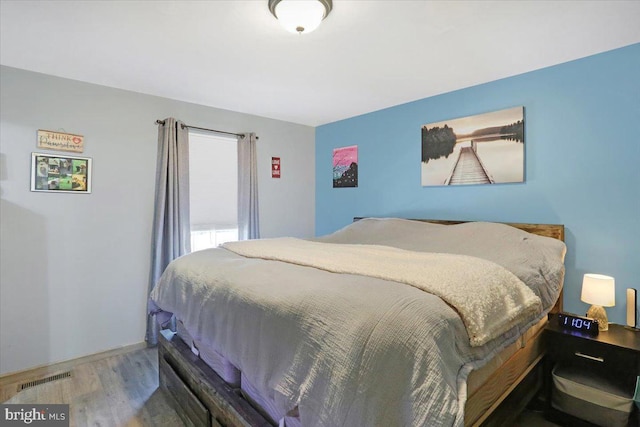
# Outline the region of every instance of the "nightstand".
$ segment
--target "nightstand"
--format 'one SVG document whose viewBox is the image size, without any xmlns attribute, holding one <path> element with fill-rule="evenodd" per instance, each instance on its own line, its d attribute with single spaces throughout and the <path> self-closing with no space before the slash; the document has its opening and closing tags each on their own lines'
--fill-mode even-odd
<svg viewBox="0 0 640 427">
<path fill-rule="evenodd" d="M 546 355 L 544 365 L 544 374 L 546 402 L 545 418 L 561 425 L 572 426 L 592 426 L 596 425 L 557 409 L 551 402 L 557 402 L 564 394 L 554 388 L 554 368 L 589 379 L 593 386 L 615 384 L 616 388 L 632 395 L 635 388 L 636 379 L 640 374 L 640 332 L 631 330 L 621 325 L 609 324 L 609 331 L 601 332 L 595 337 L 584 333 L 564 330 L 559 327 L 557 315 L 551 315 L 545 329 Z M 638 409 L 634 404 L 628 426 L 638 426 Z M 574 414 L 587 413 L 580 407 L 583 402 L 577 399 Z M 571 397 L 565 405 L 572 405 Z"/>
</svg>

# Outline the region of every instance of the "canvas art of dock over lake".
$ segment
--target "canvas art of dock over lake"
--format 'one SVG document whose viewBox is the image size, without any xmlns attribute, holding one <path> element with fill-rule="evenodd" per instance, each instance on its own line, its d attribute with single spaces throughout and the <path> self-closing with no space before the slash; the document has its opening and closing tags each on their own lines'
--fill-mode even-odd
<svg viewBox="0 0 640 427">
<path fill-rule="evenodd" d="M 468 185 L 510 183 L 524 182 L 524 108 L 521 106 L 498 111 L 423 125 L 421 129 L 422 139 L 422 186 Z"/>
</svg>

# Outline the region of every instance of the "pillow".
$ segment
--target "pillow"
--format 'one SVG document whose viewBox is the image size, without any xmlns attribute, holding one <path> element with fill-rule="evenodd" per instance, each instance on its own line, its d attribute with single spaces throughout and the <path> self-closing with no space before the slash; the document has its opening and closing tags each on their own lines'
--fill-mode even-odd
<svg viewBox="0 0 640 427">
<path fill-rule="evenodd" d="M 452 225 L 446 225 L 392 218 L 366 218 L 355 222 L 331 234 L 320 237 L 314 240 L 335 243 L 374 244 L 390 246 L 408 250 L 428 252 L 460 254 L 473 256 L 491 261 L 506 268 L 519 278 L 541 298 L 545 311 L 551 310 L 558 297 L 564 280 L 564 259 L 566 252 L 566 245 L 560 240 L 533 234 L 505 224 L 485 222 L 471 222 Z"/>
</svg>

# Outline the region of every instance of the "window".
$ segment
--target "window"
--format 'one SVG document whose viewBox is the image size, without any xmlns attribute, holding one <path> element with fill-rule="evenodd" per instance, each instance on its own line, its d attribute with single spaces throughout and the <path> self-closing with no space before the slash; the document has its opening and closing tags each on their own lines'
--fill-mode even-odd
<svg viewBox="0 0 640 427">
<path fill-rule="evenodd" d="M 212 247 L 216 247 L 225 242 L 238 240 L 237 211 L 237 142 L 236 138 L 222 137 L 207 133 L 189 132 L 190 217 L 191 225 L 191 248 L 192 252 Z"/>
</svg>

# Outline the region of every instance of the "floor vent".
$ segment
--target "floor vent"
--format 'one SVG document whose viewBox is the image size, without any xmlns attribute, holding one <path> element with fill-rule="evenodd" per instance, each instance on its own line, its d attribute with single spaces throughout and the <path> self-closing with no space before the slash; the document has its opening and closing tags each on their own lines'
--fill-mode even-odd
<svg viewBox="0 0 640 427">
<path fill-rule="evenodd" d="M 71 377 L 71 370 L 66 372 L 62 373 L 36 380 L 25 383 L 19 385 L 18 392 L 35 386 L 54 381 L 62 379 Z"/>
</svg>

